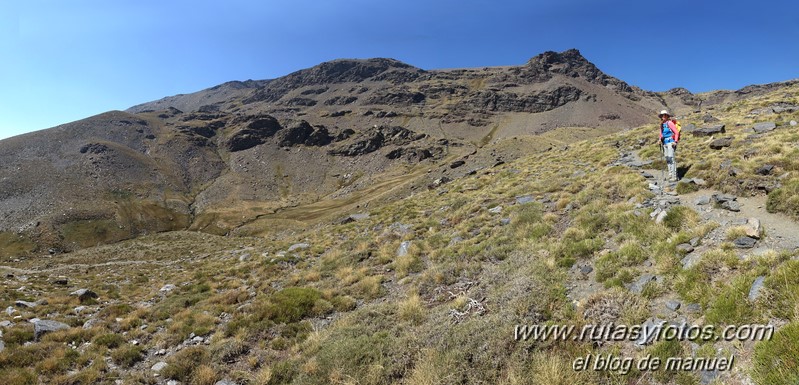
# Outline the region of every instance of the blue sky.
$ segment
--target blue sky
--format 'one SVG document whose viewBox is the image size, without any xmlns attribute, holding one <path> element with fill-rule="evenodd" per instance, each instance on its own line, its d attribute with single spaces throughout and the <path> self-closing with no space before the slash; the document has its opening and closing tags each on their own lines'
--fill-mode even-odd
<svg viewBox="0 0 799 385">
<path fill-rule="evenodd" d="M 526 1 L 432 0 L 379 1 L 375 0 L 208 1 L 96 0 L 0 0 L 0 138 L 45 128 L 175 94 L 192 92 L 227 81 L 274 78 L 336 58 L 392 57 L 425 69 L 517 65 L 544 51 L 577 48 L 603 71 L 644 89 L 660 91 L 683 86 L 694 92 L 740 88 L 747 85 L 799 78 L 799 3 L 793 0 L 731 1 L 646 1 L 530 0 Z"/>
</svg>

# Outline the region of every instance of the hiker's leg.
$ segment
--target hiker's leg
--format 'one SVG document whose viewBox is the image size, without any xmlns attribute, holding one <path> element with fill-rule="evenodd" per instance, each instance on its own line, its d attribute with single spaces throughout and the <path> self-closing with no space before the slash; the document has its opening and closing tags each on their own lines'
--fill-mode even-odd
<svg viewBox="0 0 799 385">
<path fill-rule="evenodd" d="M 676 172 L 676 167 L 674 157 L 674 150 L 670 143 L 664 146 L 664 154 L 667 165 L 669 177 L 671 179 L 675 178 Z"/>
</svg>

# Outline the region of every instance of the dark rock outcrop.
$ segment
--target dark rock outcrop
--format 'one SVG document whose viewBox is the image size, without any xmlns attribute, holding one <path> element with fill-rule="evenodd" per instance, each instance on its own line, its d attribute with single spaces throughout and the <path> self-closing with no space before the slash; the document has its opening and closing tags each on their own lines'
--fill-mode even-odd
<svg viewBox="0 0 799 385">
<path fill-rule="evenodd" d="M 256 146 L 265 143 L 267 139 L 275 135 L 282 127 L 278 121 L 274 117 L 267 115 L 262 115 L 255 117 L 247 117 L 243 119 L 248 121 L 245 126 L 234 129 L 226 141 L 225 146 L 231 152 L 235 152 L 245 150 Z"/>
</svg>

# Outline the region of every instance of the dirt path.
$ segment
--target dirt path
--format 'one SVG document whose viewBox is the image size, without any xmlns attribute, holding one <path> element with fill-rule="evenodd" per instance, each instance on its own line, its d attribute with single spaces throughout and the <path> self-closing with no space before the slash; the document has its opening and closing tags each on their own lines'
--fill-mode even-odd
<svg viewBox="0 0 799 385">
<path fill-rule="evenodd" d="M 782 213 L 771 213 L 766 210 L 766 196 L 748 197 L 740 197 L 736 200 L 741 206 L 740 212 L 733 212 L 722 209 L 713 208 L 712 205 L 696 205 L 696 199 L 705 196 L 709 197 L 719 191 L 704 189 L 692 193 L 680 195 L 683 205 L 691 208 L 699 213 L 705 221 L 713 220 L 722 225 L 722 228 L 735 227 L 737 221 L 748 218 L 755 218 L 759 219 L 766 235 L 759 243 L 755 251 L 770 249 L 778 250 L 782 249 L 793 250 L 799 248 L 799 223 Z"/>
</svg>

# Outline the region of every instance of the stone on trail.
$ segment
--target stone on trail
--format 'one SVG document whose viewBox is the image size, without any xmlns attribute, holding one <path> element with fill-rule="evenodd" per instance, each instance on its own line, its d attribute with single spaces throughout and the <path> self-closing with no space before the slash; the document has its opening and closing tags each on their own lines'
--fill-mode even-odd
<svg viewBox="0 0 799 385">
<path fill-rule="evenodd" d="M 681 304 L 679 301 L 675 300 L 668 300 L 665 305 L 670 310 L 675 311 L 679 309 L 681 305 Z"/>
<path fill-rule="evenodd" d="M 762 233 L 763 231 L 761 225 L 760 220 L 756 218 L 748 218 L 745 225 L 746 227 L 746 235 L 751 238 L 758 239 L 762 238 Z"/>
<path fill-rule="evenodd" d="M 740 237 L 736 239 L 733 242 L 736 247 L 741 248 L 752 248 L 756 245 L 756 240 L 752 238 L 748 237 Z"/>
<path fill-rule="evenodd" d="M 700 206 L 702 205 L 706 205 L 710 203 L 710 197 L 706 196 L 701 196 L 694 201 L 695 204 Z"/>
</svg>

